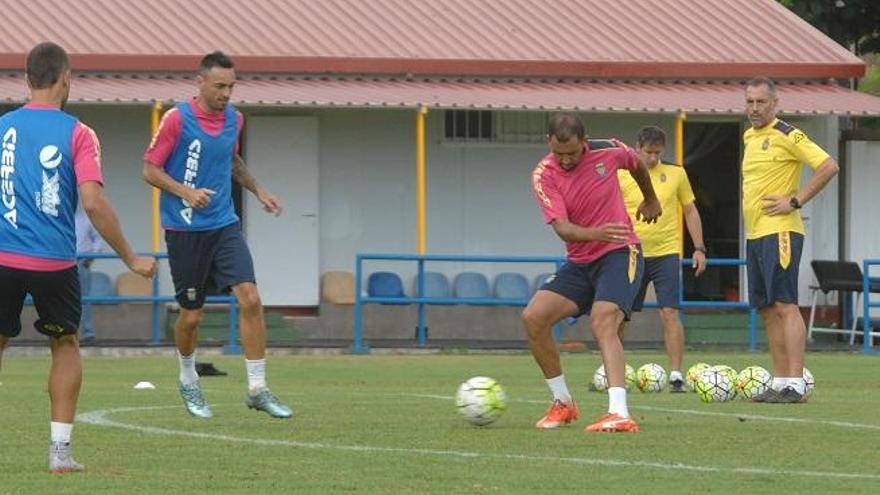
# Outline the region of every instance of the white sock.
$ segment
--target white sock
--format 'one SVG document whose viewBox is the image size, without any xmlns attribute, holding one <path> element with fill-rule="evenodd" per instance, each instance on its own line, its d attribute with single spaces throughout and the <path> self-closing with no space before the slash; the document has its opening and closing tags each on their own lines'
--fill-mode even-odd
<svg viewBox="0 0 880 495">
<path fill-rule="evenodd" d="M 558 400 L 567 404 L 572 404 L 572 399 L 566 384 L 564 374 L 558 375 L 560 376 L 545 380 L 553 395 L 554 400 Z"/>
<path fill-rule="evenodd" d="M 248 386 L 252 396 L 254 395 L 263 389 L 267 388 L 266 381 L 266 360 L 265 359 L 251 360 L 245 360 L 248 379 Z"/>
<path fill-rule="evenodd" d="M 179 378 L 180 382 L 185 385 L 191 385 L 197 382 L 199 378 L 195 368 L 195 353 L 188 356 L 183 356 L 178 350 L 179 366 L 180 364 Z"/>
<path fill-rule="evenodd" d="M 794 377 L 787 379 L 787 386 L 792 388 L 802 395 L 805 393 L 806 383 L 803 377 Z"/>
<path fill-rule="evenodd" d="M 683 376 L 680 370 L 674 370 L 672 372 L 671 370 L 669 377 L 669 381 L 672 382 L 678 380 L 680 381 L 683 380 Z"/>
<path fill-rule="evenodd" d="M 626 389 L 623 387 L 608 387 L 609 406 L 608 411 L 611 414 L 616 414 L 627 419 L 629 415 L 626 397 Z"/>
<path fill-rule="evenodd" d="M 774 377 L 772 381 L 771 388 L 776 391 L 781 391 L 787 385 L 788 379 L 784 377 Z"/>
<path fill-rule="evenodd" d="M 50 437 L 52 443 L 70 443 L 72 431 L 74 425 L 70 423 L 50 422 Z"/>
</svg>

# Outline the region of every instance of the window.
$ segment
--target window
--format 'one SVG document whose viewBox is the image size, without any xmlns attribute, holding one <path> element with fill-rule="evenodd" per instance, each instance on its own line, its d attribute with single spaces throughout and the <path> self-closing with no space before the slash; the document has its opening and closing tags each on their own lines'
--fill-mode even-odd
<svg viewBox="0 0 880 495">
<path fill-rule="evenodd" d="M 445 130 L 444 137 L 446 142 L 471 143 L 543 143 L 546 138 L 546 128 L 549 116 L 548 112 L 498 112 L 479 110 L 446 110 L 445 115 Z"/>
</svg>

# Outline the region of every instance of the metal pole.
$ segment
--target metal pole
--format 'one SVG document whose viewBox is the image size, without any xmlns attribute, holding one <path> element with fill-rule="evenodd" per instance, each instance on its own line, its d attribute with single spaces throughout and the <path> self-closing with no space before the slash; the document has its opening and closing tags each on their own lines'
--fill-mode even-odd
<svg viewBox="0 0 880 495">
<path fill-rule="evenodd" d="M 363 342 L 362 323 L 362 303 L 361 299 L 362 275 L 362 260 L 360 255 L 356 255 L 355 280 L 355 296 L 354 323 L 353 342 L 351 352 L 357 354 L 365 353 Z"/>
<path fill-rule="evenodd" d="M 757 352 L 757 312 L 755 308 L 749 308 L 749 341 L 748 348 L 750 352 Z"/>
<path fill-rule="evenodd" d="M 416 127 L 416 163 L 417 167 L 416 172 L 417 214 L 417 252 L 420 256 L 425 254 L 426 216 L 426 203 L 425 199 L 426 185 L 426 174 L 425 170 L 426 166 L 425 137 L 425 121 L 428 110 L 426 106 L 421 106 L 417 114 Z"/>
<path fill-rule="evenodd" d="M 870 265 L 867 260 L 863 260 L 863 277 L 863 329 L 864 333 L 863 340 L 863 353 L 867 354 L 871 354 L 872 336 L 872 327 L 870 319 Z"/>
<path fill-rule="evenodd" d="M 427 336 L 425 316 L 425 302 L 418 302 L 418 318 L 417 339 L 419 347 L 425 347 Z M 418 259 L 418 272 L 417 276 L 418 294 L 420 298 L 425 297 L 424 263 L 424 259 Z"/>
</svg>

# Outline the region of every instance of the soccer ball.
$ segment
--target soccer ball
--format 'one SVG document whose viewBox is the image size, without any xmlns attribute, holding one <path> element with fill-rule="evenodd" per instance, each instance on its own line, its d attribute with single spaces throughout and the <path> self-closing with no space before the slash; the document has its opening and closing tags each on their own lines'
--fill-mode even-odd
<svg viewBox="0 0 880 495">
<path fill-rule="evenodd" d="M 813 375 L 808 368 L 804 368 L 803 373 L 803 377 L 805 381 L 806 385 L 804 397 L 809 397 L 812 393 L 815 387 L 815 380 Z"/>
<path fill-rule="evenodd" d="M 598 368 L 594 374 L 592 384 L 594 390 L 602 392 L 606 391 L 608 387 L 604 364 Z M 634 368 L 627 363 L 625 366 L 625 386 L 626 390 L 631 390 L 636 383 L 636 374 Z"/>
<path fill-rule="evenodd" d="M 667 386 L 667 374 L 664 368 L 658 364 L 654 363 L 649 363 L 640 367 L 636 372 L 638 388 L 643 392 L 660 392 Z"/>
<path fill-rule="evenodd" d="M 460 385 L 456 394 L 456 405 L 459 413 L 469 422 L 475 425 L 482 426 L 490 424 L 499 418 L 506 408 L 506 394 L 498 382 L 490 377 L 477 376 L 469 379 Z"/>
<path fill-rule="evenodd" d="M 727 365 L 716 365 L 709 368 L 713 369 L 727 375 L 731 382 L 735 384 L 737 380 L 738 375 L 737 371 L 733 368 Z"/>
<path fill-rule="evenodd" d="M 712 367 L 705 370 L 698 376 L 696 383 L 696 391 L 701 400 L 706 403 L 729 401 L 736 396 L 736 390 L 735 379 L 731 379 L 729 375 Z"/>
<path fill-rule="evenodd" d="M 749 366 L 741 371 L 738 375 L 736 383 L 736 387 L 738 391 L 745 399 L 749 399 L 766 391 L 772 385 L 772 376 L 765 368 L 758 366 Z"/>
<path fill-rule="evenodd" d="M 692 391 L 696 391 L 695 387 L 695 383 L 700 373 L 706 369 L 710 368 L 710 364 L 703 362 L 698 362 L 690 367 L 687 372 L 685 379 L 687 387 Z"/>
</svg>

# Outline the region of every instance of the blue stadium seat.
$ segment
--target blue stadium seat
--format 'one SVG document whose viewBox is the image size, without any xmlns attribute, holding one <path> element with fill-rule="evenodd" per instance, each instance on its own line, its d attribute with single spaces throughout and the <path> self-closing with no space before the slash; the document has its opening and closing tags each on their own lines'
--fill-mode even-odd
<svg viewBox="0 0 880 495">
<path fill-rule="evenodd" d="M 367 286 L 367 292 L 369 297 L 406 297 L 400 277 L 396 273 L 390 272 L 374 272 L 368 277 Z M 406 303 L 395 303 L 398 304 L 408 304 Z"/>
<path fill-rule="evenodd" d="M 90 273 L 90 290 L 88 296 L 97 297 L 116 296 L 116 291 L 114 285 L 109 275 L 105 273 L 92 270 Z M 112 304 L 110 303 L 94 303 L 97 304 Z"/>
<path fill-rule="evenodd" d="M 448 279 L 443 273 L 435 272 L 424 272 L 424 283 L 425 297 L 437 297 L 448 298 L 452 297 L 452 293 L 450 283 Z M 418 275 L 413 280 L 413 294 L 418 294 Z"/>
<path fill-rule="evenodd" d="M 535 277 L 532 293 L 533 294 L 539 290 L 554 273 L 542 273 Z"/>
<path fill-rule="evenodd" d="M 529 299 L 530 295 L 530 290 L 529 283 L 524 275 L 517 273 L 501 273 L 496 276 L 494 284 L 494 293 L 496 298 L 523 299 Z"/>
<path fill-rule="evenodd" d="M 475 272 L 462 272 L 455 277 L 454 284 L 454 297 L 459 298 L 491 298 L 490 293 L 488 280 L 483 274 Z"/>
</svg>

